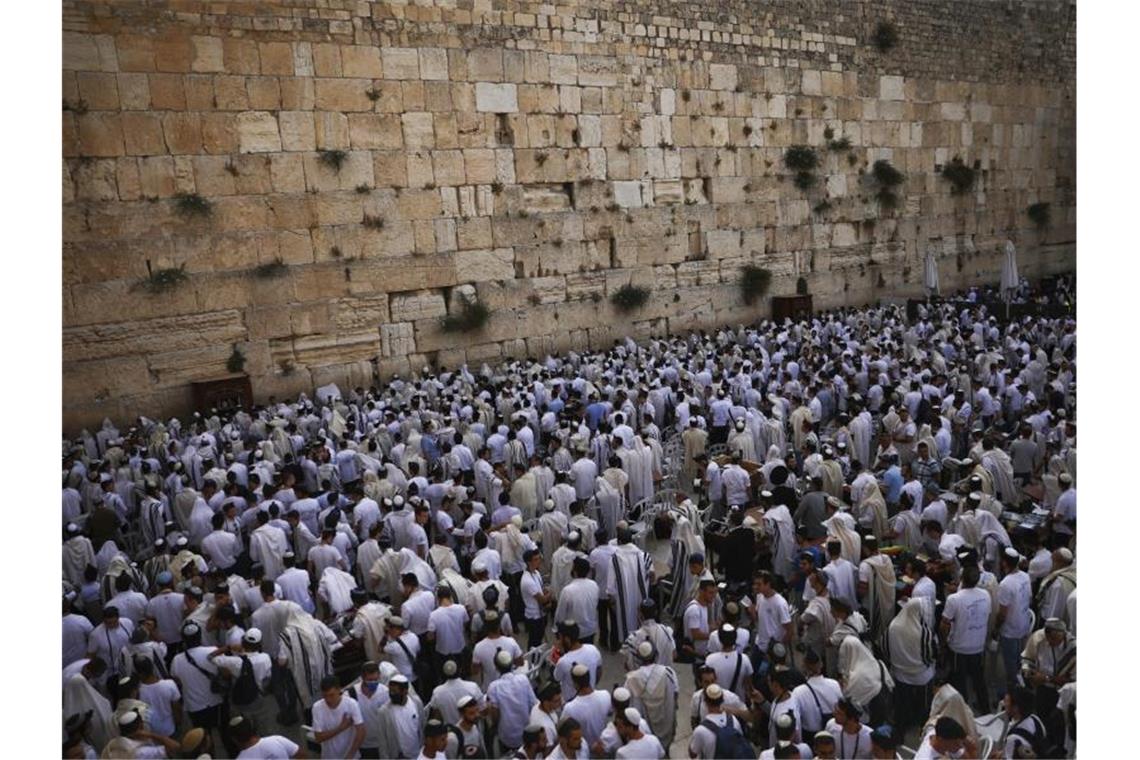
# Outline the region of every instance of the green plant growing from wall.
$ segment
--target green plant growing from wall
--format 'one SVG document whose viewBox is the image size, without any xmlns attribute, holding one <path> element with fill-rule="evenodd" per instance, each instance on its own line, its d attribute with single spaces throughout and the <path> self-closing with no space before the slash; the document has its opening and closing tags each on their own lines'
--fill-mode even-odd
<svg viewBox="0 0 1140 760">
<path fill-rule="evenodd" d="M 332 149 L 324 150 L 319 150 L 319 161 L 326 166 L 338 172 L 341 168 L 347 159 L 347 153 L 339 149 Z"/>
<path fill-rule="evenodd" d="M 905 181 L 905 175 L 899 171 L 886 159 L 880 159 L 873 164 L 871 174 L 874 181 L 878 186 L 876 197 L 881 207 L 885 210 L 893 210 L 899 206 L 899 200 L 894 190 Z"/>
<path fill-rule="evenodd" d="M 642 286 L 637 286 L 630 284 L 626 284 L 617 289 L 611 296 L 610 301 L 620 313 L 629 313 L 643 306 L 648 300 L 650 293 L 649 289 Z"/>
<path fill-rule="evenodd" d="M 757 298 L 763 297 L 768 291 L 772 275 L 770 270 L 751 264 L 746 264 L 741 270 L 740 279 L 741 291 L 744 302 L 749 305 L 753 304 Z"/>
<path fill-rule="evenodd" d="M 465 304 L 458 314 L 447 315 L 442 319 L 441 328 L 444 332 L 459 333 L 473 332 L 482 329 L 490 319 L 490 310 L 484 303 Z"/>
<path fill-rule="evenodd" d="M 815 185 L 816 181 L 814 170 L 819 166 L 819 157 L 813 148 L 803 145 L 793 145 L 787 149 L 784 155 L 784 163 L 786 167 L 794 172 L 794 185 L 801 190 L 806 190 Z"/>
<path fill-rule="evenodd" d="M 872 37 L 872 41 L 876 48 L 882 53 L 886 53 L 897 45 L 898 41 L 898 33 L 894 24 L 889 21 L 880 21 L 877 25 Z"/>
<path fill-rule="evenodd" d="M 163 268 L 151 271 L 138 285 L 153 294 L 158 294 L 171 291 L 189 279 L 185 269 L 185 263 L 175 267 Z"/>
<path fill-rule="evenodd" d="M 796 293 L 799 295 L 808 295 L 808 284 L 806 280 L 802 275 L 797 279 L 796 286 Z"/>
<path fill-rule="evenodd" d="M 280 258 L 278 258 L 260 265 L 253 269 L 253 275 L 259 279 L 272 279 L 280 277 L 286 274 L 288 267 Z"/>
<path fill-rule="evenodd" d="M 828 143 L 829 150 L 836 152 L 842 152 L 850 150 L 852 146 L 850 139 L 845 136 L 837 139 L 831 140 Z"/>
<path fill-rule="evenodd" d="M 243 372 L 246 360 L 244 355 L 235 343 L 231 355 L 228 357 L 226 365 L 227 371 L 234 374 L 239 374 Z"/>
<path fill-rule="evenodd" d="M 1031 205 L 1027 208 L 1027 214 L 1039 230 L 1044 230 L 1049 226 L 1051 219 L 1051 208 L 1049 202 L 1038 202 Z"/>
<path fill-rule="evenodd" d="M 976 175 L 976 171 L 971 167 L 965 164 L 960 157 L 956 156 L 942 168 L 941 175 L 952 184 L 952 194 L 961 195 L 968 193 L 973 187 Z"/>
<path fill-rule="evenodd" d="M 212 203 L 197 193 L 179 193 L 175 198 L 175 208 L 178 213 L 185 217 L 205 217 L 210 215 L 212 211 Z"/>
</svg>

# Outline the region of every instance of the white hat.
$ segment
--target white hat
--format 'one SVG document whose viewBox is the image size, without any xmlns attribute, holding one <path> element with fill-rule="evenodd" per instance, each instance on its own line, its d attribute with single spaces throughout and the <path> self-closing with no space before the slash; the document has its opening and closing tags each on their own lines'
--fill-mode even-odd
<svg viewBox="0 0 1140 760">
<path fill-rule="evenodd" d="M 554 509 L 556 503 L 552 499 L 548 499 L 544 502 L 544 506 L 546 511 L 550 511 Z"/>
<path fill-rule="evenodd" d="M 641 722 L 642 717 L 637 709 L 631 707 L 624 709 L 624 719 L 630 724 L 634 726 L 639 726 Z"/>
<path fill-rule="evenodd" d="M 572 677 L 581 677 L 587 675 L 589 671 L 588 667 L 582 663 L 577 663 L 571 668 L 571 673 Z"/>
<path fill-rule="evenodd" d="M 388 682 L 391 686 L 391 684 L 402 685 L 406 686 L 409 685 L 409 681 L 407 677 L 402 674 L 397 674 L 392 676 Z"/>
<path fill-rule="evenodd" d="M 459 710 L 463 710 L 468 706 L 475 703 L 475 698 L 470 695 L 464 695 L 456 702 L 456 706 Z"/>
<path fill-rule="evenodd" d="M 618 687 L 613 690 L 612 696 L 613 700 L 620 702 L 627 702 L 632 698 L 632 694 L 624 687 Z"/>
<path fill-rule="evenodd" d="M 248 643 L 255 644 L 262 642 L 262 632 L 257 628 L 251 628 L 243 635 L 243 640 Z"/>
<path fill-rule="evenodd" d="M 710 700 L 715 702 L 723 698 L 724 694 L 723 689 L 718 685 L 714 683 L 705 688 L 705 697 Z"/>
<path fill-rule="evenodd" d="M 637 652 L 640 659 L 645 660 L 650 660 L 653 656 L 653 644 L 647 640 L 642 642 L 638 645 Z"/>
<path fill-rule="evenodd" d="M 1071 550 L 1066 547 L 1063 547 L 1057 550 L 1058 555 L 1062 557 L 1065 561 L 1070 562 L 1073 560 L 1074 556 Z"/>
<path fill-rule="evenodd" d="M 129 710 L 118 717 L 118 724 L 125 727 L 139 720 L 140 718 L 139 714 L 134 710 Z"/>
<path fill-rule="evenodd" d="M 474 573 L 483 572 L 487 571 L 487 567 L 486 562 L 483 558 L 479 558 L 472 561 L 471 568 Z"/>
<path fill-rule="evenodd" d="M 507 667 L 512 663 L 513 659 L 509 651 L 503 650 L 499 650 L 496 654 L 494 660 L 495 664 L 499 667 Z M 571 672 L 576 674 L 576 668 Z"/>
</svg>

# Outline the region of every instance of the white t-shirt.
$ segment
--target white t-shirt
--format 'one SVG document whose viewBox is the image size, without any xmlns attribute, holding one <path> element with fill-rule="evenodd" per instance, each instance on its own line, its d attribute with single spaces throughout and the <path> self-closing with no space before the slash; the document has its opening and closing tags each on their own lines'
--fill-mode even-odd
<svg viewBox="0 0 1140 760">
<path fill-rule="evenodd" d="M 703 760 L 712 760 L 715 756 L 716 737 L 713 731 L 703 725 L 705 719 L 718 726 L 725 726 L 727 721 L 731 721 L 738 729 L 742 728 L 739 720 L 725 713 L 721 712 L 707 715 L 693 731 L 689 745 L 689 754 Z"/>
<path fill-rule="evenodd" d="M 1030 579 L 1026 573 L 1019 570 L 1004 577 L 998 587 L 996 598 L 998 605 L 1007 607 L 1006 616 L 1003 622 L 1000 633 L 1002 637 L 1017 639 L 1027 636 L 1030 632 L 1030 620 L 1029 609 L 1031 601 L 1031 590 Z"/>
<path fill-rule="evenodd" d="M 488 701 L 497 708 L 499 715 L 498 735 L 502 743 L 507 747 L 516 748 L 522 745 L 522 733 L 526 726 L 531 710 L 538 702 L 528 678 L 518 670 L 500 676 L 488 689 Z"/>
<path fill-rule="evenodd" d="M 139 683 L 139 699 L 150 706 L 149 728 L 153 733 L 165 736 L 173 736 L 176 730 L 173 718 L 172 704 L 181 699 L 181 694 L 176 683 L 169 679 L 162 679 L 153 684 Z"/>
<path fill-rule="evenodd" d="M 861 724 L 857 734 L 846 734 L 834 719 L 829 720 L 825 729 L 835 738 L 835 745 L 836 757 L 840 760 L 870 760 L 872 756 L 871 738 L 872 730 L 867 726 Z"/>
<path fill-rule="evenodd" d="M 771 641 L 784 642 L 786 630 L 784 626 L 791 621 L 789 606 L 784 598 L 779 593 L 775 593 L 770 597 L 764 597 L 761 593 L 756 596 L 757 627 L 756 634 L 756 642 L 762 651 L 767 651 Z"/>
<path fill-rule="evenodd" d="M 188 712 L 197 712 L 222 703 L 222 696 L 211 691 L 209 675 L 217 673 L 217 666 L 207 658 L 215 647 L 199 646 L 175 656 L 172 662 L 171 673 L 181 684 L 185 707 Z M 194 665 L 189 661 L 190 656 Z M 199 668 L 205 672 L 200 672 Z"/>
<path fill-rule="evenodd" d="M 299 746 L 283 736 L 275 735 L 260 738 L 258 742 L 243 750 L 237 756 L 237 760 L 249 759 L 254 760 L 287 760 L 295 755 L 299 751 Z"/>
<path fill-rule="evenodd" d="M 709 612 L 708 608 L 698 603 L 692 602 L 686 608 L 683 615 L 684 634 L 686 638 L 690 638 L 692 630 L 696 629 L 704 633 L 709 633 Z M 693 641 L 694 649 L 699 656 L 707 653 L 708 639 Z"/>
<path fill-rule="evenodd" d="M 662 760 L 665 756 L 665 751 L 659 739 L 652 735 L 644 735 L 642 738 L 630 741 L 616 750 L 616 757 L 622 760 Z"/>
<path fill-rule="evenodd" d="M 727 691 L 732 691 L 743 698 L 747 691 L 746 686 L 753 671 L 750 658 L 734 650 L 730 652 L 715 652 L 707 656 L 705 664 L 713 668 L 716 673 L 716 683 Z M 737 671 L 738 662 L 740 668 L 734 684 L 733 678 Z"/>
<path fill-rule="evenodd" d="M 979 654 L 984 649 L 991 606 L 991 600 L 988 592 L 975 587 L 962 589 L 948 596 L 942 618 L 951 622 L 951 628 L 947 643 L 951 650 L 959 654 Z"/>
<path fill-rule="evenodd" d="M 811 736 L 803 731 L 811 730 L 818 731 L 825 726 L 834 709 L 835 704 L 842 698 L 842 689 L 837 681 L 817 674 L 793 689 L 792 694 L 798 705 L 801 722 L 801 735 L 810 740 Z"/>
<path fill-rule="evenodd" d="M 327 731 L 338 727 L 345 716 L 350 717 L 354 726 L 363 726 L 363 720 L 359 707 L 354 699 L 342 694 L 341 700 L 336 708 L 331 708 L 323 698 L 312 705 L 313 728 L 317 733 Z M 352 745 L 356 729 L 350 728 L 321 743 L 321 758 L 349 758 L 348 751 Z M 350 757 L 359 757 L 359 751 Z"/>
<path fill-rule="evenodd" d="M 417 636 L 409 631 L 405 631 L 398 639 L 403 642 L 404 646 L 391 638 L 385 645 L 383 651 L 388 654 L 389 660 L 397 669 L 401 673 L 411 681 L 415 680 L 414 661 L 420 650 L 420 644 Z"/>
<path fill-rule="evenodd" d="M 562 718 L 573 717 L 582 725 L 583 740 L 587 745 L 591 745 L 599 739 L 608 720 L 612 707 L 611 694 L 606 690 L 596 690 L 587 695 L 578 695 L 566 703 L 562 713 Z"/>
<path fill-rule="evenodd" d="M 513 659 L 517 659 L 522 653 L 521 647 L 513 637 L 505 636 L 500 636 L 496 638 L 484 638 L 475 645 L 472 656 L 473 662 L 479 664 L 481 671 L 480 685 L 486 691 L 495 680 L 499 677 L 499 673 L 494 663 L 495 654 L 501 650 L 509 652 Z"/>
<path fill-rule="evenodd" d="M 524 617 L 528 619 L 538 619 L 542 617 L 542 609 L 534 595 L 542 594 L 543 588 L 542 579 L 540 573 L 536 571 L 527 571 L 522 574 L 520 582 L 520 592 L 524 602 Z"/>
<path fill-rule="evenodd" d="M 427 628 L 427 632 L 435 634 L 435 646 L 436 652 L 444 655 L 461 653 L 466 647 L 465 631 L 469 616 L 466 609 L 461 605 L 453 603 L 452 604 L 438 607 L 429 614 Z"/>
<path fill-rule="evenodd" d="M 588 578 L 574 578 L 560 592 L 554 620 L 557 624 L 572 618 L 578 623 L 581 637 L 588 637 L 595 634 L 598 629 L 597 608 L 600 591 L 596 582 Z"/>
<path fill-rule="evenodd" d="M 560 684 L 564 703 L 570 701 L 576 693 L 576 688 L 573 683 L 571 671 L 575 664 L 582 663 L 589 669 L 590 681 L 592 688 L 596 686 L 597 673 L 602 664 L 602 657 L 600 652 L 594 645 L 584 644 L 577 649 L 566 652 L 559 660 L 554 669 L 554 677 Z"/>
</svg>

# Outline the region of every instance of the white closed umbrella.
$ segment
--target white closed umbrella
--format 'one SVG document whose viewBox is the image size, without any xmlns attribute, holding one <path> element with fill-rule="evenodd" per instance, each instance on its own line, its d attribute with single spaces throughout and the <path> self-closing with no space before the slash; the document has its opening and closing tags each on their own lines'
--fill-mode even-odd
<svg viewBox="0 0 1140 760">
<path fill-rule="evenodd" d="M 1012 241 L 1007 239 L 1004 248 L 1000 285 L 1001 292 L 1006 304 L 1007 319 L 1009 311 L 1009 304 L 1015 292 L 1019 286 L 1019 279 L 1016 258 L 1016 249 Z"/>
<path fill-rule="evenodd" d="M 924 265 L 924 275 L 923 282 L 928 296 L 934 295 L 939 293 L 939 271 L 935 256 L 935 249 L 932 247 L 927 249 Z"/>
</svg>

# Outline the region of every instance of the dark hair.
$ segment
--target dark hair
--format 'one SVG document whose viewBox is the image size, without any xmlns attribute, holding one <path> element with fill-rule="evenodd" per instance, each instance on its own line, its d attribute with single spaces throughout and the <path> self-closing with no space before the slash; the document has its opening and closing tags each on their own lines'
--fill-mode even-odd
<svg viewBox="0 0 1140 760">
<path fill-rule="evenodd" d="M 581 724 L 575 719 L 571 717 L 567 717 L 560 722 L 557 729 L 558 736 L 561 738 L 567 738 L 576 730 L 581 730 Z"/>
<path fill-rule="evenodd" d="M 961 575 L 962 585 L 966 588 L 975 588 L 980 579 L 980 569 L 975 565 L 969 565 L 963 569 Z"/>
<path fill-rule="evenodd" d="M 339 688 L 340 684 L 339 679 L 334 675 L 329 675 L 322 678 L 320 682 L 320 691 L 324 692 L 324 691 L 335 688 Z"/>
</svg>

